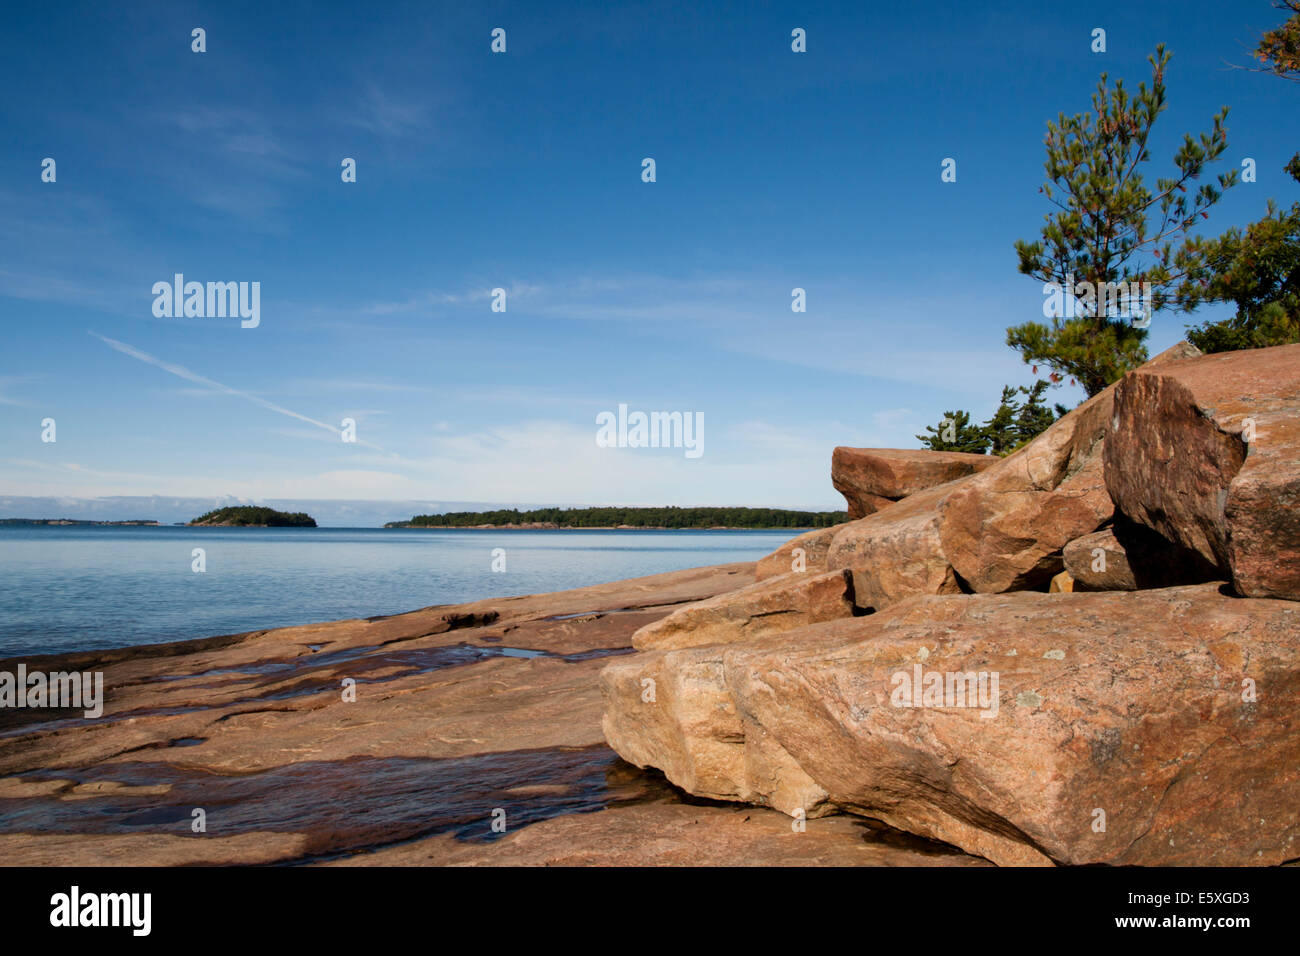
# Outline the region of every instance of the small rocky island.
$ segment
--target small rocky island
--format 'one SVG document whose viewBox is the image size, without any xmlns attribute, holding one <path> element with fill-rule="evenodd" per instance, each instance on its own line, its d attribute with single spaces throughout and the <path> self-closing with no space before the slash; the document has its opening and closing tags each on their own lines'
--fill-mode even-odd
<svg viewBox="0 0 1300 956">
<path fill-rule="evenodd" d="M 202 515 L 190 522 L 188 526 L 229 527 L 317 527 L 316 520 L 303 512 L 289 513 L 258 506 L 235 506 L 214 510 Z"/>
</svg>

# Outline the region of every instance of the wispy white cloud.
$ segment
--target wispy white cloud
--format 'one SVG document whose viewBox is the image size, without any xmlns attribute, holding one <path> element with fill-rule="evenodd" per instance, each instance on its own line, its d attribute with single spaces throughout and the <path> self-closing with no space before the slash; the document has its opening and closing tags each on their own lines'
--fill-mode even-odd
<svg viewBox="0 0 1300 956">
<path fill-rule="evenodd" d="M 425 385 L 413 385 L 397 383 L 339 379 L 296 379 L 285 383 L 285 391 L 299 390 L 360 391 L 391 392 L 428 392 L 432 387 Z"/>
<path fill-rule="evenodd" d="M 5 392 L 14 387 L 27 384 L 37 380 L 37 376 L 0 376 L 0 404 L 22 407 L 31 407 L 31 403 L 8 396 Z"/>
<path fill-rule="evenodd" d="M 106 291 L 102 285 L 75 280 L 42 272 L 18 272 L 0 269 L 0 295 L 28 301 L 64 303 L 95 307 L 102 307 Z"/>
<path fill-rule="evenodd" d="M 363 315 L 374 315 L 379 316 L 407 314 L 426 311 L 437 305 L 447 305 L 464 304 L 477 297 L 486 302 L 491 293 L 485 289 L 462 293 L 450 293 L 434 291 L 427 291 L 413 295 L 403 300 L 375 302 L 361 305 L 353 311 Z"/>
<path fill-rule="evenodd" d="M 347 116 L 345 122 L 374 134 L 390 139 L 402 137 L 424 129 L 428 125 L 430 109 L 426 104 L 403 98 L 384 90 L 372 81 L 365 84 L 357 103 Z"/>
<path fill-rule="evenodd" d="M 267 409 L 314 426 L 339 436 L 343 433 L 341 428 L 289 409 L 249 392 L 228 386 L 194 372 L 183 366 L 167 362 L 125 343 L 103 336 L 91 331 L 91 335 L 99 339 L 115 350 L 186 380 L 217 392 L 241 398 Z M 378 446 L 358 439 L 356 443 L 382 451 Z"/>
<path fill-rule="evenodd" d="M 93 478 L 101 482 L 108 481 L 117 482 L 123 486 L 132 486 L 142 483 L 159 483 L 165 481 L 163 476 L 91 467 L 75 462 L 53 461 L 44 461 L 29 459 L 7 459 L 6 463 L 20 468 L 36 470 L 49 474 L 60 475 L 70 479 L 80 481 L 86 478 Z M 43 478 L 42 487 L 49 487 Z"/>
<path fill-rule="evenodd" d="M 153 112 L 151 125 L 171 125 L 190 135 L 187 140 L 203 144 L 209 153 L 213 147 L 227 154 L 241 165 L 265 175 L 283 179 L 302 178 L 307 172 L 297 156 L 299 151 L 286 144 L 286 133 L 272 122 L 266 114 L 241 106 L 191 106 L 183 110 L 170 109 Z"/>
</svg>

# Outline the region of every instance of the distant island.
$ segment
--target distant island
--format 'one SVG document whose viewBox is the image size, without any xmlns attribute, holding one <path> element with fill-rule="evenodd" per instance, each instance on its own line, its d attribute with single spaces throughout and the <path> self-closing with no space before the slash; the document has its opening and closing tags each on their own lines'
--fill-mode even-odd
<svg viewBox="0 0 1300 956">
<path fill-rule="evenodd" d="M 234 527 L 317 527 L 316 520 L 303 512 L 292 513 L 282 512 L 270 508 L 254 506 L 236 506 L 218 509 L 204 514 L 190 522 L 188 526 Z"/>
<path fill-rule="evenodd" d="M 5 518 L 0 520 L 0 526 L 146 526 L 153 527 L 160 526 L 160 522 L 153 520 L 129 520 L 113 521 L 70 519 L 39 519 Z"/>
<path fill-rule="evenodd" d="M 454 512 L 432 515 L 418 515 L 407 521 L 388 522 L 384 528 L 424 528 L 437 529 L 460 528 L 589 529 L 755 529 L 824 528 L 847 521 L 846 511 L 813 512 L 765 508 L 724 507 L 669 507 L 544 508 L 524 511 L 510 509 L 481 512 Z"/>
</svg>

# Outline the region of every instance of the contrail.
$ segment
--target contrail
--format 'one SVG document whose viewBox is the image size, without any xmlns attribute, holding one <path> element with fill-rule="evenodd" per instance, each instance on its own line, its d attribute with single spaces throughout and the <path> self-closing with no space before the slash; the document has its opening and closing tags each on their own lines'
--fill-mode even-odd
<svg viewBox="0 0 1300 956">
<path fill-rule="evenodd" d="M 91 335 L 99 339 L 114 349 L 148 364 L 152 365 L 188 381 L 231 395 L 242 398 L 273 411 L 301 421 L 341 436 L 343 431 L 337 427 L 283 407 L 258 396 L 223 384 L 196 373 L 182 366 L 167 362 L 127 344 L 89 331 Z M 379 446 L 358 439 L 356 443 L 381 451 Z"/>
</svg>

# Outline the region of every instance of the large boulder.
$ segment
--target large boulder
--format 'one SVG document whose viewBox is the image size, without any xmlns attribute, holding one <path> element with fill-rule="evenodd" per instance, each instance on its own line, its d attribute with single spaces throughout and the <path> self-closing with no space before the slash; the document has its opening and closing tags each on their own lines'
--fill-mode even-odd
<svg viewBox="0 0 1300 956">
<path fill-rule="evenodd" d="M 825 791 L 805 774 L 774 738 L 739 711 L 723 678 L 722 645 L 647 652 L 614 661 L 603 669 L 600 679 L 605 708 L 602 725 L 607 741 L 629 764 L 660 769 L 672 783 L 697 796 L 769 806 L 792 815 L 801 810 L 810 817 L 830 812 Z"/>
<path fill-rule="evenodd" d="M 943 502 L 938 531 L 942 546 L 957 574 L 977 593 L 1044 588 L 1063 567 L 1060 551 L 1067 542 L 1093 531 L 1112 517 L 1113 507 L 1105 488 L 1100 452 L 1110 408 L 1110 391 L 1095 396 L 1057 421 L 1032 442 L 980 474 Z"/>
<path fill-rule="evenodd" d="M 1027 445 L 977 475 L 942 503 L 939 530 L 942 546 L 955 571 L 970 590 L 982 593 L 1045 588 L 1063 568 L 1061 550 L 1065 544 L 1097 529 L 1112 518 L 1115 509 L 1107 491 L 1102 452 L 1111 416 L 1116 385 L 1112 385 L 1065 415 Z M 1153 358 L 1144 368 L 1158 367 L 1200 352 L 1184 341 Z"/>
<path fill-rule="evenodd" d="M 663 649 L 741 641 L 762 635 L 849 616 L 855 613 L 852 578 L 847 571 L 838 570 L 819 574 L 794 572 L 757 582 L 740 589 L 681 607 L 665 617 L 642 627 L 633 634 L 632 645 L 640 650 Z"/>
<path fill-rule="evenodd" d="M 626 657 L 605 670 L 606 736 L 614 748 L 637 765 L 661 767 L 678 786 L 703 794 L 804 809 L 818 800 L 951 845 L 1001 864 L 1270 865 L 1296 858 L 1300 835 L 1300 736 L 1295 727 L 1300 691 L 1300 604 L 1275 599 L 1240 600 L 1207 585 L 1132 592 L 934 596 L 913 598 L 876 615 L 817 625 L 748 643 Z M 646 676 L 659 688 L 658 709 L 640 703 Z M 743 755 L 762 744 L 756 770 L 744 767 Z M 748 734 L 764 733 L 751 749 Z"/>
<path fill-rule="evenodd" d="M 828 568 L 852 570 L 855 603 L 862 609 L 879 610 L 912 595 L 960 593 L 960 587 L 942 547 L 938 529 L 940 505 L 964 483 L 974 479 L 969 476 L 912 495 L 878 513 L 848 524 L 834 537 L 826 559 Z"/>
<path fill-rule="evenodd" d="M 1300 600 L 1300 348 L 1300 344 L 1212 355 L 1135 370 L 1118 383 L 1104 454 L 1106 486 L 1120 513 L 1215 565 L 1242 595 Z"/>
<path fill-rule="evenodd" d="M 981 470 L 993 464 L 998 459 L 985 455 L 912 449 L 855 448 L 841 446 L 834 449 L 832 457 L 832 484 L 846 499 L 849 519 L 865 517 L 902 498 Z"/>
</svg>

